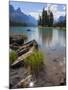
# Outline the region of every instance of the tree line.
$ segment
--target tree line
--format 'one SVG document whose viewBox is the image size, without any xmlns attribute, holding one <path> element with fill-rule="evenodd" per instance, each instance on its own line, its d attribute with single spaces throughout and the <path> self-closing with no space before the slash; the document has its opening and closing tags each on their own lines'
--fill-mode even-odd
<svg viewBox="0 0 68 90">
<path fill-rule="evenodd" d="M 41 26 L 45 27 L 44 26 L 50 27 L 54 26 L 54 27 L 58 26 L 61 27 L 65 27 L 66 25 L 66 17 L 65 20 L 63 22 L 59 22 L 59 21 L 56 23 L 54 23 L 54 16 L 52 12 L 53 11 L 47 10 L 46 11 L 43 7 L 42 15 L 41 16 L 39 15 L 38 25 Z"/>
<path fill-rule="evenodd" d="M 43 7 L 42 16 L 39 16 L 39 18 L 38 25 L 45 26 L 52 26 L 53 24 L 54 19 L 53 14 L 50 10 L 48 11 L 44 10 L 44 9 Z"/>
</svg>

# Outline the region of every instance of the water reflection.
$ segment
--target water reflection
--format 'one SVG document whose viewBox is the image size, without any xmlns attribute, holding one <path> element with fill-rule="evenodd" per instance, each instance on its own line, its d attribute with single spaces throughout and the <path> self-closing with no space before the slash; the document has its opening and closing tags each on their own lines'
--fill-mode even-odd
<svg viewBox="0 0 68 90">
<path fill-rule="evenodd" d="M 42 44 L 45 48 L 45 46 L 48 47 L 49 47 L 52 41 L 52 37 L 53 31 L 54 30 L 50 29 L 43 28 L 43 31 L 41 27 L 41 30 L 39 27 L 39 32 L 42 40 Z"/>
<path fill-rule="evenodd" d="M 43 28 L 43 31 L 42 29 L 38 29 L 41 31 L 39 31 L 42 41 L 42 45 L 46 47 L 44 48 L 54 48 L 61 47 L 65 47 L 65 41 L 66 39 L 65 30 L 51 29 L 53 28 L 47 29 L 49 28 Z"/>
<path fill-rule="evenodd" d="M 15 28 L 10 28 L 10 33 L 23 33 L 27 35 L 28 37 L 28 41 L 35 39 L 38 43 L 43 49 L 48 48 L 52 48 L 61 47 L 65 47 L 65 45 L 66 35 L 65 30 L 61 29 L 57 29 L 56 27 L 56 29 L 52 28 L 45 28 L 31 27 L 13 27 Z M 32 31 L 27 31 L 27 29 L 30 29 Z"/>
<path fill-rule="evenodd" d="M 60 30 L 59 31 L 59 40 L 62 47 L 62 44 L 65 48 L 66 42 L 66 32 L 63 30 L 64 31 Z"/>
</svg>

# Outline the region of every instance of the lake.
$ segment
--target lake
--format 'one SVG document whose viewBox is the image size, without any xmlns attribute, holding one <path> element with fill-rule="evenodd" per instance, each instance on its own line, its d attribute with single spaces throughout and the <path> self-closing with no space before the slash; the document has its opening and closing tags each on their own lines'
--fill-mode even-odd
<svg viewBox="0 0 68 90">
<path fill-rule="evenodd" d="M 48 86 L 61 85 L 62 83 L 65 84 L 66 72 L 66 58 L 65 60 L 66 56 L 66 30 L 62 29 L 54 28 L 47 28 L 31 27 L 10 27 L 10 34 L 15 34 L 13 33 L 17 34 L 15 33 L 19 34 L 23 34 L 27 35 L 28 39 L 27 42 L 34 39 L 36 40 L 39 46 L 39 48 L 42 52 L 44 57 L 44 64 L 45 66 L 44 71 L 40 72 L 41 73 L 41 77 L 40 75 L 38 75 L 37 82 L 35 85 L 36 86 L 42 86 L 40 87 L 44 86 Z M 21 72 L 19 71 L 18 71 L 19 73 Z M 28 30 L 29 29 L 31 30 Z"/>
<path fill-rule="evenodd" d="M 10 33 L 15 33 L 22 34 L 22 33 L 26 35 L 27 35 L 28 39 L 27 41 L 29 41 L 35 39 L 38 43 L 40 48 L 44 49 L 42 50 L 50 49 L 54 49 L 61 48 L 62 47 L 63 49 L 66 45 L 65 40 L 66 42 L 66 30 L 62 29 L 54 28 L 47 28 L 43 27 L 45 28 L 33 27 L 10 27 Z M 30 31 L 27 30 L 30 29 Z"/>
</svg>

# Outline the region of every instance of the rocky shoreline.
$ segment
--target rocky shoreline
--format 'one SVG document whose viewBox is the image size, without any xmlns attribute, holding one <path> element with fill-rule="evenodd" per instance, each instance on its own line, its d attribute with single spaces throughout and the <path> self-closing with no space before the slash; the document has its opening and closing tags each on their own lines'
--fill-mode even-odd
<svg viewBox="0 0 68 90">
<path fill-rule="evenodd" d="M 39 77 L 30 76 L 29 69 L 30 68 L 26 69 L 28 68 L 24 68 L 24 66 L 23 62 L 21 63 L 20 64 L 20 65 L 15 68 L 10 67 L 10 73 L 9 77 L 10 81 L 10 86 L 9 84 L 10 88 L 25 88 L 30 87 L 29 84 L 31 81 L 34 83 L 33 87 L 42 87 L 53 86 L 57 86 L 66 85 L 66 65 L 65 61 L 66 63 L 65 58 L 65 47 L 64 49 L 60 48 L 62 49 L 52 50 L 46 51 L 46 56 L 44 55 L 45 56 L 44 59 L 44 68 L 41 70 L 40 71 L 37 76 Z M 18 45 L 17 51 L 21 46 L 22 48 L 23 43 L 20 45 Z M 11 48 L 11 45 L 12 44 L 13 46 L 14 47 L 14 44 L 13 43 L 10 44 L 10 48 L 12 49 L 14 49 L 14 48 Z M 24 86 L 21 86 L 21 83 L 19 86 L 19 82 L 23 83 Z M 22 79 L 23 79 L 25 80 L 21 82 Z M 19 41 L 19 38 L 18 39 Z"/>
</svg>

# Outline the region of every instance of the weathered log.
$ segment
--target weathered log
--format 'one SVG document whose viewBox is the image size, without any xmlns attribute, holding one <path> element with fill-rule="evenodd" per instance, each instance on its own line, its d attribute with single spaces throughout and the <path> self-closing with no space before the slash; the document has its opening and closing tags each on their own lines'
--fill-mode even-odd
<svg viewBox="0 0 68 90">
<path fill-rule="evenodd" d="M 34 40 L 31 41 L 25 44 L 19 49 L 16 51 L 18 57 L 16 61 L 13 62 L 11 66 L 13 67 L 17 65 L 22 61 L 25 59 L 27 58 L 25 57 L 28 57 L 33 51 L 36 47 L 34 46 L 37 45 L 37 42 Z M 30 46 L 31 45 L 33 46 Z"/>
<path fill-rule="evenodd" d="M 24 61 L 21 61 L 13 65 L 10 65 L 11 68 L 16 69 L 20 67 L 24 67 Z"/>
<path fill-rule="evenodd" d="M 18 53 L 22 51 L 20 50 L 26 49 L 33 46 L 37 49 L 38 49 L 38 45 L 36 41 L 34 40 L 31 41 L 26 43 L 22 46 L 16 51 Z"/>
<path fill-rule="evenodd" d="M 34 46 L 35 48 L 38 49 L 38 45 L 37 42 L 35 40 L 30 41 L 24 44 L 23 45 L 22 44 L 16 43 L 16 41 L 13 41 L 14 43 L 10 44 L 10 48 L 14 50 L 17 50 L 17 53 L 22 51 L 21 50 L 23 50 L 25 48 L 31 47 Z M 21 46 L 22 45 L 22 46 Z"/>
<path fill-rule="evenodd" d="M 27 53 L 28 52 L 30 48 L 28 47 L 26 48 L 25 48 L 17 52 L 16 52 L 18 57 L 22 55 L 23 54 Z"/>
<path fill-rule="evenodd" d="M 28 52 L 24 54 L 17 58 L 18 59 L 14 61 L 11 65 L 11 67 L 13 67 L 17 65 L 22 61 L 24 61 L 30 54 L 31 56 L 32 51 L 33 53 L 34 47 L 32 47 Z"/>
<path fill-rule="evenodd" d="M 21 87 L 25 87 L 30 83 L 32 76 L 33 75 L 30 75 L 28 76 L 24 79 L 23 79 L 18 83 L 15 85 L 15 88 Z"/>
</svg>

